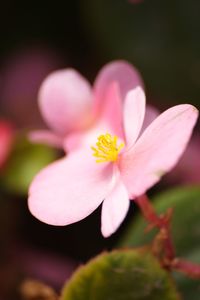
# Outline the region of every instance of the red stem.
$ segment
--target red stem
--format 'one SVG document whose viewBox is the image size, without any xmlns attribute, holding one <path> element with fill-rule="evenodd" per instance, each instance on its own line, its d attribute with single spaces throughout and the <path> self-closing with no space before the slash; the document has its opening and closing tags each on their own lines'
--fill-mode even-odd
<svg viewBox="0 0 200 300">
<path fill-rule="evenodd" d="M 165 215 L 159 216 L 156 212 L 154 208 L 146 195 L 142 195 L 136 199 L 136 203 L 137 203 L 144 217 L 149 224 L 149 228 L 156 227 L 160 230 L 159 235 L 157 237 L 161 242 L 163 246 L 159 249 L 157 254 L 164 249 L 164 256 L 161 262 L 162 262 L 164 266 L 170 269 L 174 269 L 183 273 L 192 278 L 200 279 L 200 265 L 189 262 L 175 257 L 175 252 L 170 233 L 170 223 L 173 210 L 169 209 Z M 156 238 L 154 241 L 156 242 Z"/>
<path fill-rule="evenodd" d="M 175 258 L 171 263 L 171 267 L 181 272 L 186 274 L 187 275 L 192 278 L 200 279 L 200 265 L 195 264 L 178 258 Z"/>
<path fill-rule="evenodd" d="M 167 260 L 171 261 L 175 256 L 175 252 L 173 244 L 171 239 L 170 232 L 170 221 L 172 214 L 172 209 L 168 210 L 166 214 L 162 216 L 157 215 L 157 214 L 154 208 L 148 198 L 147 195 L 142 195 L 136 199 L 136 202 L 140 208 L 143 215 L 151 227 L 156 227 L 159 229 L 164 229 L 166 234 L 165 240 L 164 243 L 165 243 L 166 259 Z"/>
<path fill-rule="evenodd" d="M 160 217 L 158 217 L 156 213 L 147 196 L 146 195 L 142 195 L 136 199 L 136 201 L 142 212 L 145 219 L 151 224 L 157 227 L 160 227 L 162 224 Z"/>
</svg>

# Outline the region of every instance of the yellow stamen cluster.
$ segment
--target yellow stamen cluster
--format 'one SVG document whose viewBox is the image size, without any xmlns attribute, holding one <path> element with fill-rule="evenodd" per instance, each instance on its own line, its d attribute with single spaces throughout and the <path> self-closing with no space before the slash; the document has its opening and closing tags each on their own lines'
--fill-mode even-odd
<svg viewBox="0 0 200 300">
<path fill-rule="evenodd" d="M 96 147 L 92 147 L 90 148 L 94 151 L 93 156 L 99 158 L 95 161 L 98 163 L 104 162 L 111 161 L 113 162 L 117 160 L 119 152 L 124 146 L 124 144 L 122 142 L 119 146 L 117 145 L 118 137 L 116 136 L 112 136 L 108 133 L 104 134 L 106 135 L 100 135 L 96 144 Z"/>
</svg>

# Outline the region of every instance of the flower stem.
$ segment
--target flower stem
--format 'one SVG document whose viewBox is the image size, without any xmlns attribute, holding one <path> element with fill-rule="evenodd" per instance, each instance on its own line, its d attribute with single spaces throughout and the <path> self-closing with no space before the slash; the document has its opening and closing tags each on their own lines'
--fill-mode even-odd
<svg viewBox="0 0 200 300">
<path fill-rule="evenodd" d="M 173 211 L 172 208 L 168 210 L 165 215 L 157 215 L 157 214 L 154 208 L 148 198 L 147 195 L 143 195 L 139 197 L 138 197 L 136 201 L 144 217 L 149 224 L 147 228 L 148 229 L 150 229 L 154 227 L 158 228 L 160 231 L 157 237 L 157 239 L 155 239 L 154 247 L 156 248 L 156 241 L 159 241 L 159 246 L 161 241 L 162 241 L 163 246 L 165 253 L 165 261 L 171 261 L 175 256 L 175 252 L 170 233 L 170 223 Z"/>
<path fill-rule="evenodd" d="M 152 250 L 153 254 L 157 257 L 163 266 L 169 270 L 173 269 L 183 273 L 189 277 L 197 279 L 200 279 L 200 265 L 181 259 L 176 257 L 175 253 L 175 249 L 172 241 L 170 229 L 171 225 L 171 220 L 173 211 L 170 207 L 165 214 L 161 215 L 157 214 L 153 206 L 146 195 L 142 195 L 135 200 L 148 224 L 147 231 L 155 227 L 159 229 L 159 231 L 155 237 L 152 244 Z"/>
<path fill-rule="evenodd" d="M 185 260 L 177 258 L 175 258 L 172 262 L 171 264 L 172 268 L 177 270 L 181 272 L 186 274 L 188 276 L 195 279 L 199 279 L 200 277 L 200 265 L 195 264 Z"/>
</svg>

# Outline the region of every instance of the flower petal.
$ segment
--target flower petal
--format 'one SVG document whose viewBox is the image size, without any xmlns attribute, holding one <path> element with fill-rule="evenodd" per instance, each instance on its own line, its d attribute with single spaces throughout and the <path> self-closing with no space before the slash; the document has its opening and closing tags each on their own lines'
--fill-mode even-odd
<svg viewBox="0 0 200 300">
<path fill-rule="evenodd" d="M 88 122 L 89 122 L 89 113 L 91 113 L 92 94 L 91 89 L 89 84 L 79 73 L 72 69 L 65 69 L 67 70 L 56 71 L 49 75 L 43 83 L 40 89 L 39 96 L 39 104 L 41 112 L 45 120 L 51 129 L 55 130 L 59 134 L 64 135 L 71 130 L 75 129 L 80 128 Z"/>
<path fill-rule="evenodd" d="M 143 88 L 138 87 L 134 89 L 130 91 L 129 91 L 125 99 L 124 106 L 124 127 L 127 147 L 133 145 L 137 138 L 140 132 L 144 120 L 145 112 L 145 106 L 146 102 L 145 95 L 142 89 Z"/>
<path fill-rule="evenodd" d="M 85 132 L 77 132 L 66 135 L 68 136 L 64 140 L 64 148 L 66 152 L 73 151 L 79 148 L 83 148 L 94 145 L 96 144 L 98 136 L 104 134 L 109 133 L 112 135 L 116 135 L 120 138 L 119 141 L 124 141 L 124 135 L 122 125 L 122 104 L 117 83 L 113 82 L 109 87 L 106 94 L 106 101 L 100 116 L 96 120 L 92 127 L 91 127 Z"/>
<path fill-rule="evenodd" d="M 67 225 L 78 221 L 86 217 L 98 207 L 110 190 L 110 186 L 112 178 L 113 170 L 112 164 L 97 164 L 91 154 L 80 151 L 69 155 L 65 158 L 58 161 L 50 165 L 43 170 L 36 176 L 31 185 L 29 193 L 29 209 L 34 216 L 45 223 L 55 225 Z"/>
<path fill-rule="evenodd" d="M 120 161 L 120 168 L 122 177 L 125 184 L 129 191 L 129 196 L 133 198 L 142 194 L 157 182 L 159 181 L 162 175 L 172 169 L 175 165 L 184 151 L 187 145 L 198 116 L 198 112 L 196 108 L 191 105 L 184 104 L 176 106 L 169 109 L 160 115 L 144 132 L 136 144 L 123 154 Z"/>
<path fill-rule="evenodd" d="M 112 82 L 117 82 L 119 86 L 122 98 L 124 98 L 129 90 L 133 89 L 137 86 L 143 86 L 143 83 L 139 73 L 132 65 L 125 61 L 115 61 L 110 63 L 109 63 L 103 67 L 97 76 L 97 77 L 94 84 L 95 102 L 95 111 L 98 111 L 102 104 L 102 101 L 104 101 L 105 94 L 108 87 Z"/>
<path fill-rule="evenodd" d="M 1 119 L 0 122 L 0 168 L 4 165 L 8 158 L 11 152 L 14 139 L 15 135 L 14 128 L 10 122 L 6 121 Z"/>
<path fill-rule="evenodd" d="M 107 237 L 114 233 L 118 228 L 124 219 L 128 211 L 130 200 L 129 202 L 128 192 L 125 186 L 122 181 L 118 178 L 112 190 L 103 202 L 102 209 L 101 224 L 102 222 L 101 229 L 102 233 L 104 237 Z"/>
<path fill-rule="evenodd" d="M 103 106 L 103 110 L 100 117 L 99 124 L 102 124 L 102 128 L 107 127 L 109 131 L 112 135 L 116 135 L 121 138 L 124 139 L 124 135 L 122 125 L 122 103 L 120 95 L 118 83 L 114 82 L 108 87 L 106 94 L 105 95 L 105 105 Z"/>
<path fill-rule="evenodd" d="M 146 108 L 144 119 L 142 127 L 140 134 L 157 118 L 160 114 L 159 110 L 156 108 L 150 105 L 147 105 Z"/>
<path fill-rule="evenodd" d="M 50 131 L 46 130 L 37 130 L 29 133 L 28 137 L 31 142 L 36 143 L 40 143 L 49 145 L 57 148 L 61 148 L 63 145 L 63 138 L 57 135 Z"/>
<path fill-rule="evenodd" d="M 77 132 L 67 135 L 68 136 L 64 139 L 63 146 L 64 150 L 68 153 L 72 151 L 76 151 L 82 149 L 87 149 L 91 147 L 91 146 L 95 146 L 99 136 L 103 134 L 110 133 L 111 135 L 115 135 L 118 133 L 118 144 L 119 144 L 125 140 L 120 136 L 122 135 L 119 130 L 118 132 L 112 128 L 111 125 L 105 122 L 102 122 L 102 120 L 98 121 L 100 122 L 95 123 L 93 127 L 91 127 L 88 131 L 84 132 Z"/>
</svg>

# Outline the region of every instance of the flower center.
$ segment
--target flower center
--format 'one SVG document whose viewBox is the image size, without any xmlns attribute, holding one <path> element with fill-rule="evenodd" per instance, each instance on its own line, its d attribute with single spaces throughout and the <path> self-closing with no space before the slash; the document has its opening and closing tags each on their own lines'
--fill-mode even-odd
<svg viewBox="0 0 200 300">
<path fill-rule="evenodd" d="M 118 138 L 117 136 L 113 136 L 108 133 L 104 134 L 106 135 L 100 135 L 96 144 L 96 147 L 92 147 L 90 148 L 94 151 L 93 156 L 99 159 L 96 160 L 97 164 L 98 163 L 104 162 L 111 161 L 113 162 L 117 160 L 119 152 L 124 146 L 124 144 L 122 143 L 118 145 L 117 144 Z"/>
</svg>

